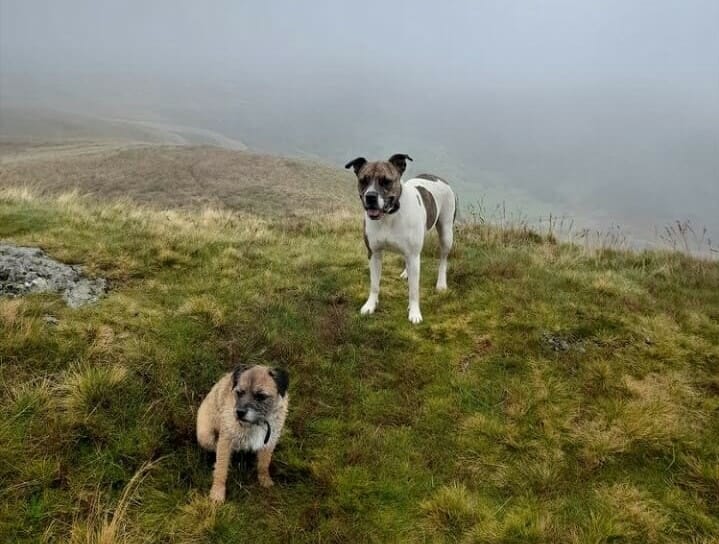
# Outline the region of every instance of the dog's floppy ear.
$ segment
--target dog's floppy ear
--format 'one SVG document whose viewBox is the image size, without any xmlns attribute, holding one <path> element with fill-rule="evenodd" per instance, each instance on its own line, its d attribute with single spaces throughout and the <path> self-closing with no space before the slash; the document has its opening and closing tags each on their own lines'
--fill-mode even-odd
<svg viewBox="0 0 719 544">
<path fill-rule="evenodd" d="M 272 368 L 269 372 L 270 375 L 274 380 L 276 384 L 279 396 L 283 396 L 286 394 L 289 384 L 289 375 L 287 371 L 283 369 L 277 368 Z"/>
<path fill-rule="evenodd" d="M 393 154 L 387 161 L 396 167 L 400 174 L 403 174 L 406 168 L 406 160 L 412 161 L 413 160 L 409 155 L 405 154 Z"/>
<path fill-rule="evenodd" d="M 345 166 L 346 169 L 353 168 L 356 175 L 358 175 L 361 169 L 368 161 L 363 157 L 358 157 L 349 162 Z"/>
<path fill-rule="evenodd" d="M 251 367 L 245 364 L 244 364 L 240 364 L 232 371 L 232 390 L 236 387 L 239 380 L 240 375 Z"/>
</svg>

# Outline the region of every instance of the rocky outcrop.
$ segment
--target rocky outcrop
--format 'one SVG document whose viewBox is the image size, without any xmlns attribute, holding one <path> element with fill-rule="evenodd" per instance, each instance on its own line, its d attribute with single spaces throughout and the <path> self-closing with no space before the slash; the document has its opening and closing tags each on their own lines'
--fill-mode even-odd
<svg viewBox="0 0 719 544">
<path fill-rule="evenodd" d="M 41 249 L 30 247 L 23 247 L 0 243 L 0 296 L 22 296 L 30 293 L 59 292 L 69 307 L 76 308 L 96 302 L 106 291 L 106 281 L 102 278 L 87 278 L 80 266 L 63 264 L 49 257 Z"/>
</svg>

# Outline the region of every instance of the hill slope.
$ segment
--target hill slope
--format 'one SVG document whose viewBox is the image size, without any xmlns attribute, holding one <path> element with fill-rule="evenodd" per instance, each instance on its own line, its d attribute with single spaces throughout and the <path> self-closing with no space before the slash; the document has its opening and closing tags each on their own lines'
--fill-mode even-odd
<svg viewBox="0 0 719 544">
<path fill-rule="evenodd" d="M 101 198 L 129 198 L 140 203 L 159 208 L 183 208 L 209 206 L 248 211 L 264 215 L 312 215 L 355 205 L 354 178 L 346 172 L 310 161 L 211 147 L 185 146 L 166 146 L 94 141 L 57 143 L 0 143 L 0 188 L 27 185 L 47 193 L 54 194 L 75 190 Z"/>
<path fill-rule="evenodd" d="M 424 260 L 421 285 L 425 323 L 412 327 L 406 320 L 406 294 L 398 258 L 386 261 L 380 310 L 369 319 L 357 315 L 367 289 L 365 254 L 357 215 L 265 219 L 226 212 L 153 212 L 125 204 L 98 205 L 76 197 L 42 200 L 17 190 L 0 195 L 0 239 L 44 247 L 51 255 L 109 278 L 112 292 L 96 306 L 70 311 L 54 295 L 0 300 L 0 479 L 4 482 L 0 507 L 0 540 L 18 542 L 57 541 L 206 542 L 715 542 L 719 529 L 719 266 L 674 254 L 589 253 L 530 234 L 461 225 L 450 269 L 448 294 L 433 292 L 436 243 L 433 237 Z M 277 486 L 261 490 L 251 471 L 232 469 L 226 505 L 215 509 L 208 501 L 212 461 L 194 443 L 194 415 L 201 399 L 217 378 L 240 360 L 283 364 L 291 371 L 291 413 L 272 468 Z"/>
<path fill-rule="evenodd" d="M 135 111 L 134 118 L 95 115 L 91 113 L 65 112 L 52 109 L 13 107 L 8 107 L 0 100 L 0 140 L 62 143 L 70 141 L 77 142 L 102 142 L 116 145 L 121 142 L 125 144 L 136 143 L 182 145 L 214 145 L 226 148 L 243 150 L 247 148 L 242 142 L 210 130 L 174 124 L 158 119 L 150 121 L 154 117 L 147 112 Z"/>
</svg>

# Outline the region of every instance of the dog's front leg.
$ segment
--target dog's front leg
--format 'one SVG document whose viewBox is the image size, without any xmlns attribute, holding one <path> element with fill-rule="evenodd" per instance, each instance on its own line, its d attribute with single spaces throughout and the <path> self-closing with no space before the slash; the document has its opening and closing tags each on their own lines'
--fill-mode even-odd
<svg viewBox="0 0 719 544">
<path fill-rule="evenodd" d="M 378 303 L 379 295 L 382 264 L 382 251 L 374 251 L 369 261 L 370 275 L 370 291 L 369 296 L 366 302 L 362 307 L 360 311 L 361 315 L 373 314 Z"/>
<path fill-rule="evenodd" d="M 261 486 L 266 488 L 271 487 L 274 483 L 271 478 L 269 472 L 269 468 L 271 461 L 273 450 L 273 448 L 268 447 L 259 450 L 257 453 L 257 465 L 258 479 Z"/>
<path fill-rule="evenodd" d="M 411 254 L 406 257 L 406 264 L 408 280 L 409 298 L 409 321 L 414 324 L 419 324 L 422 320 L 422 316 L 420 311 L 419 296 L 420 264 L 420 254 Z"/>
<path fill-rule="evenodd" d="M 226 438 L 221 436 L 217 442 L 216 451 L 216 457 L 213 475 L 213 484 L 210 493 L 210 498 L 214 501 L 220 503 L 224 502 L 226 493 L 226 483 L 231 456 L 231 441 Z"/>
</svg>

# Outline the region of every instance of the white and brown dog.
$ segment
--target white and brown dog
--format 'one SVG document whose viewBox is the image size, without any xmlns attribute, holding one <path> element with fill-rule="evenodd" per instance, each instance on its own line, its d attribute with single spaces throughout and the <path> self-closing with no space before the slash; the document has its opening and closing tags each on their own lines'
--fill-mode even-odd
<svg viewBox="0 0 719 544">
<path fill-rule="evenodd" d="M 422 174 L 402 183 L 401 177 L 406 168 L 406 160 L 412 160 L 407 154 L 395 154 L 386 161 L 369 162 L 363 157 L 356 158 L 345 165 L 346 168 L 353 168 L 358 180 L 359 195 L 366 213 L 364 228 L 364 236 L 370 262 L 370 275 L 371 283 L 369 297 L 361 309 L 361 314 L 372 314 L 378 305 L 383 249 L 391 249 L 404 255 L 406 267 L 402 275 L 409 282 L 409 321 L 415 324 L 422 322 L 419 299 L 420 257 L 426 232 L 436 226 L 439 235 L 440 249 L 439 271 L 436 286 L 438 291 L 447 290 L 447 261 L 453 242 L 453 228 L 456 215 L 457 203 L 455 194 L 446 181 L 434 175 Z"/>
</svg>

